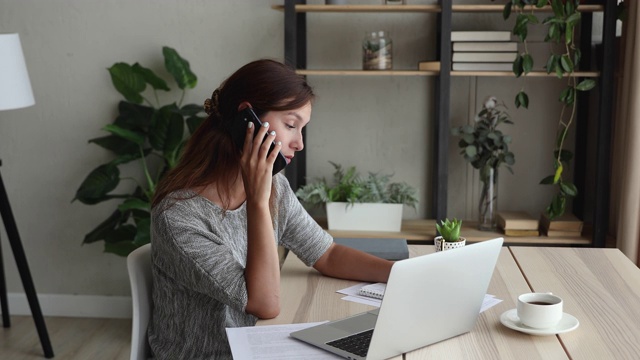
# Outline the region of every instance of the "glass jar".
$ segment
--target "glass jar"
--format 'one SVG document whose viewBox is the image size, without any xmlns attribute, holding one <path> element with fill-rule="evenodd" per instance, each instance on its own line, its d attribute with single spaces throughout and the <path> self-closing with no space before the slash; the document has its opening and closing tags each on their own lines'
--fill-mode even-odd
<svg viewBox="0 0 640 360">
<path fill-rule="evenodd" d="M 392 69 L 392 41 L 387 31 L 375 31 L 373 32 L 367 32 L 363 42 L 363 70 L 388 70 Z"/>
</svg>

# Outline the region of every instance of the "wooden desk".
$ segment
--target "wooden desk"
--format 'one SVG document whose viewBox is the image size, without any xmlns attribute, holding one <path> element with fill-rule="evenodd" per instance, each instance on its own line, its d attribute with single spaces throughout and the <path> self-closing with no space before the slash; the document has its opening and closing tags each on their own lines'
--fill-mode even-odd
<svg viewBox="0 0 640 360">
<path fill-rule="evenodd" d="M 640 359 L 640 270 L 617 249 L 512 247 L 511 251 L 532 289 L 541 292 L 552 292 L 563 298 L 565 311 L 579 319 L 580 325 L 578 329 L 558 336 L 558 340 L 563 344 L 572 359 Z"/>
<path fill-rule="evenodd" d="M 503 247 L 488 292 L 504 301 L 481 314 L 474 329 L 469 333 L 405 354 L 405 360 L 428 359 L 605 359 L 636 359 L 640 353 L 640 270 L 617 249 L 590 249 L 519 247 Z M 298 323 L 337 319 L 372 309 L 373 307 L 343 300 L 337 290 L 353 285 L 359 282 L 334 279 L 322 276 L 314 270 L 305 266 L 294 254 L 290 253 L 283 265 L 281 290 L 282 312 L 276 319 L 259 321 L 257 325 Z M 517 295 L 531 291 L 551 291 L 565 299 L 565 311 L 577 317 L 581 323 L 577 330 L 558 336 L 531 336 L 506 328 L 498 320 L 503 312 L 514 308 Z M 433 252 L 433 246 L 410 245 L 411 257 Z"/>
</svg>

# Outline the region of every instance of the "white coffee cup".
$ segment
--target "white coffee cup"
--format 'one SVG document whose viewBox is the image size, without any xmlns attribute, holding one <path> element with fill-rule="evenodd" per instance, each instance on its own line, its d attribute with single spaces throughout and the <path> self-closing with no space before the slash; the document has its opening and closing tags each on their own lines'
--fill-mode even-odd
<svg viewBox="0 0 640 360">
<path fill-rule="evenodd" d="M 523 325 L 533 328 L 540 329 L 550 328 L 556 326 L 562 318 L 563 314 L 563 300 L 559 297 L 550 293 L 527 293 L 519 296 L 517 300 L 517 315 Z"/>
</svg>

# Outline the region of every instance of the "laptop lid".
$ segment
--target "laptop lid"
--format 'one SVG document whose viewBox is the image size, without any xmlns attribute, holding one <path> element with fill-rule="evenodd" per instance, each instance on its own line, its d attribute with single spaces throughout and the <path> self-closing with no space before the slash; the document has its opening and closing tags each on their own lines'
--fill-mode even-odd
<svg viewBox="0 0 640 360">
<path fill-rule="evenodd" d="M 366 359 L 385 359 L 471 331 L 476 322 L 503 243 L 502 237 L 459 248 L 399 261 L 393 265 L 382 303 L 378 313 Z M 326 345 L 327 340 L 326 333 L 334 330 L 337 322 L 343 330 L 351 322 L 362 322 L 361 317 L 372 317 L 370 312 L 327 323 L 290 334 L 294 337 L 345 357 L 357 359 L 362 357 L 349 356 Z M 336 332 L 336 338 L 344 337 L 344 332 Z"/>
</svg>

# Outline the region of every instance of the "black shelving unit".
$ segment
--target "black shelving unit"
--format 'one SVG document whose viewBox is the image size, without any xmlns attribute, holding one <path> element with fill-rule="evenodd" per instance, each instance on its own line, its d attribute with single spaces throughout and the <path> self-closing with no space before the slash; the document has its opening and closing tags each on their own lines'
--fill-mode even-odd
<svg viewBox="0 0 640 360">
<path fill-rule="evenodd" d="M 595 197 L 592 204 L 593 212 L 593 236 L 591 245 L 597 247 L 605 247 L 609 209 L 609 200 L 611 137 L 611 115 L 613 111 L 615 56 L 603 56 L 596 59 L 595 63 L 600 72 L 598 84 L 598 98 L 594 100 L 591 94 L 579 94 L 579 107 L 586 108 L 587 104 L 594 101 L 598 102 L 598 113 L 595 122 L 597 137 L 594 144 L 588 144 L 587 135 L 588 111 L 583 111 L 578 114 L 575 175 L 577 185 L 581 196 L 574 200 L 574 211 L 578 217 L 589 222 L 585 217 L 586 197 L 589 186 L 586 180 L 587 149 L 595 147 L 596 151 L 594 162 L 596 176 L 593 186 Z M 435 91 L 435 113 L 433 145 L 432 194 L 431 215 L 437 220 L 444 219 L 447 215 L 448 172 L 450 124 L 449 125 L 451 68 L 451 34 L 453 13 L 476 11 L 457 6 L 450 0 L 438 0 L 438 9 L 423 10 L 424 8 L 416 11 L 436 12 L 437 16 L 437 59 L 441 65 L 440 73 L 436 74 Z M 284 0 L 285 24 L 285 61 L 297 69 L 306 69 L 306 51 L 307 47 L 306 12 L 296 12 L 296 5 L 306 5 L 306 0 Z M 614 54 L 616 19 L 616 5 L 614 1 L 597 0 L 590 3 L 603 6 L 604 22 L 602 38 L 603 54 Z M 306 168 L 306 150 L 302 150 L 286 170 L 286 175 L 294 189 L 305 184 Z M 585 11 L 581 31 L 583 39 L 580 46 L 583 54 L 591 54 L 591 45 L 592 15 Z M 594 61 L 587 55 L 582 63 L 590 66 Z M 358 5 L 351 5 L 347 11 L 359 12 Z M 405 10 L 389 7 L 390 11 L 414 11 L 409 7 Z M 362 7 L 362 12 L 371 11 L 371 7 Z M 494 12 L 502 11 L 494 9 L 485 11 Z M 317 8 L 309 11 L 325 11 Z"/>
</svg>

